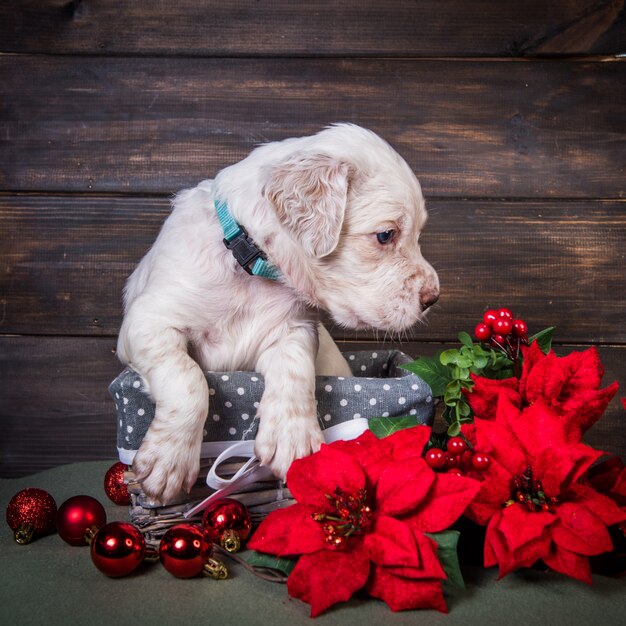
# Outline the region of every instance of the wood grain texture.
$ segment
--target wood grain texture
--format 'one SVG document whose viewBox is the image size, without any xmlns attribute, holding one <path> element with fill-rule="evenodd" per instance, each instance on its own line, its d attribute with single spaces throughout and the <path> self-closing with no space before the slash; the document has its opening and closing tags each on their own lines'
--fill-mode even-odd
<svg viewBox="0 0 626 626">
<path fill-rule="evenodd" d="M 150 0 L 129 3 L 122 0 L 23 0 L 0 3 L 0 46 L 4 52 L 139 55 L 233 56 L 333 56 L 511 56 L 545 54 L 614 54 L 624 51 L 625 25 L 622 0 L 531 0 L 519 1 L 459 0 L 385 0 L 295 2 L 291 0 L 232 0 L 228 2 L 196 0 L 183 0 L 173 3 Z"/>
<path fill-rule="evenodd" d="M 487 306 L 510 306 L 536 330 L 557 323 L 560 341 L 626 343 L 626 300 L 623 296 L 623 272 L 626 236 L 626 203 L 619 201 L 540 201 L 510 202 L 493 200 L 475 201 L 433 199 L 429 202 L 430 220 L 421 238 L 423 254 L 439 271 L 442 297 L 429 317 L 429 325 L 417 327 L 413 335 L 420 340 L 452 340 L 460 330 L 478 320 Z M 170 209 L 169 199 L 94 195 L 76 196 L 0 195 L 0 229 L 4 242 L 0 249 L 0 332 L 19 334 L 80 335 L 116 335 L 121 321 L 121 295 L 124 281 L 153 242 Z M 367 333 L 356 334 L 336 328 L 333 334 L 342 338 L 368 337 Z"/>
<path fill-rule="evenodd" d="M 122 370 L 113 353 L 114 341 L 109 338 L 70 338 L 0 337 L 0 451 L 0 477 L 11 477 L 24 475 L 65 463 L 86 460 L 110 459 L 116 456 L 115 419 L 114 405 L 107 392 L 108 383 Z M 626 433 L 622 427 L 624 410 L 615 398 L 600 423 L 586 435 L 589 443 L 609 452 L 626 456 Z M 626 356 L 626 347 L 600 347 L 600 353 L 606 368 L 605 385 L 617 379 L 624 389 L 626 378 L 623 363 Z M 422 344 L 410 343 L 399 345 L 389 343 L 386 348 L 399 347 L 412 356 L 431 354 L 443 346 L 439 344 Z M 374 349 L 381 344 L 362 343 L 340 343 L 341 349 Z M 560 353 L 566 353 L 577 346 L 559 346 Z"/>
<path fill-rule="evenodd" d="M 626 63 L 441 61 L 385 60 L 101 58 L 0 55 L 0 190 L 31 191 L 173 192 L 211 176 L 224 167 L 243 158 L 259 142 L 312 133 L 331 122 L 350 121 L 369 127 L 391 142 L 406 159 L 421 180 L 427 196 L 481 197 L 624 197 L 626 152 L 623 130 L 626 126 Z"/>
</svg>

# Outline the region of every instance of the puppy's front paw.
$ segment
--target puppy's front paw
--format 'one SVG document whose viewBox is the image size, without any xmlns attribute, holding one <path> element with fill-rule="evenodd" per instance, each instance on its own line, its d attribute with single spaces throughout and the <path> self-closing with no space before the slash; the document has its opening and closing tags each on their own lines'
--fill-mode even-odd
<svg viewBox="0 0 626 626">
<path fill-rule="evenodd" d="M 165 430 L 154 432 L 149 430 L 144 439 L 133 461 L 133 469 L 142 486 L 143 491 L 148 497 L 156 502 L 163 504 L 173 501 L 183 489 L 189 492 L 195 483 L 199 474 L 201 438 L 197 438 L 197 442 L 190 442 L 188 437 L 184 438 L 175 432 Z"/>
<path fill-rule="evenodd" d="M 277 477 L 284 479 L 293 460 L 304 457 L 319 450 L 321 444 L 324 440 L 321 430 L 315 418 L 307 417 L 299 417 L 271 418 L 267 415 L 261 418 L 255 442 L 255 453 L 263 465 L 267 465 Z"/>
</svg>

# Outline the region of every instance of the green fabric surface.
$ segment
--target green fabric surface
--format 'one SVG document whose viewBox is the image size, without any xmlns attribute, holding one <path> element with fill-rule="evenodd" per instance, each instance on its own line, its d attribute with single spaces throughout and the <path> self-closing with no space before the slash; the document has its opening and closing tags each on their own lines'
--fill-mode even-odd
<svg viewBox="0 0 626 626">
<path fill-rule="evenodd" d="M 453 626 L 515 624 L 584 625 L 604 626 L 626 624 L 626 586 L 623 580 L 595 576 L 592 587 L 559 575 L 530 571 L 518 572 L 496 582 L 497 571 L 475 569 L 465 572 L 467 587 L 447 596 L 449 615 L 428 611 L 391 612 L 384 603 L 361 595 L 313 620 L 308 617 L 308 605 L 290 598 L 284 585 L 263 581 L 236 564 L 228 563 L 231 577 L 223 582 L 205 578 L 186 580 L 175 579 L 158 563 L 145 563 L 132 575 L 119 579 L 109 579 L 97 570 L 90 560 L 88 547 L 71 547 L 55 535 L 43 537 L 26 546 L 17 545 L 8 526 L 4 523 L 0 538 L 0 624 L 25 626 L 29 624 L 116 625 L 216 624 L 269 624 L 273 625 L 314 624 L 359 625 L 386 623 L 390 625 L 420 624 Z M 0 500 L 4 512 L 10 499 L 22 488 L 37 487 L 50 491 L 58 505 L 71 496 L 85 494 L 93 496 L 105 505 L 109 521 L 128 519 L 127 510 L 110 502 L 104 493 L 102 477 L 115 460 L 62 466 L 25 478 L 0 480 Z"/>
</svg>

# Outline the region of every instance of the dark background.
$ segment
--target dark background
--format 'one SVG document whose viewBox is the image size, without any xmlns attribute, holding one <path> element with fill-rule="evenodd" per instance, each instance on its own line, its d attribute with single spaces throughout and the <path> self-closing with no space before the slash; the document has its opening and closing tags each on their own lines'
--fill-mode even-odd
<svg viewBox="0 0 626 626">
<path fill-rule="evenodd" d="M 115 417 L 106 387 L 121 368 L 114 354 L 124 280 L 152 242 L 169 210 L 169 197 L 242 158 L 258 143 L 311 133 L 334 121 L 352 121 L 380 133 L 406 158 L 422 183 L 431 218 L 422 239 L 424 253 L 440 273 L 442 296 L 426 327 L 419 327 L 400 347 L 416 357 L 453 343 L 459 330 L 471 330 L 487 307 L 508 306 L 528 322 L 532 333 L 554 323 L 559 354 L 597 344 L 606 367 L 605 384 L 618 379 L 626 396 L 626 211 L 624 166 L 626 161 L 626 20 L 623 0 L 469 1 L 360 0 L 340 2 L 157 0 L 0 1 L 0 476 L 17 476 L 67 462 L 115 457 Z M 617 397 L 588 437 L 589 443 L 626 456 L 625 413 Z M 377 344 L 377 338 L 334 330 L 335 337 L 352 346 Z"/>
</svg>

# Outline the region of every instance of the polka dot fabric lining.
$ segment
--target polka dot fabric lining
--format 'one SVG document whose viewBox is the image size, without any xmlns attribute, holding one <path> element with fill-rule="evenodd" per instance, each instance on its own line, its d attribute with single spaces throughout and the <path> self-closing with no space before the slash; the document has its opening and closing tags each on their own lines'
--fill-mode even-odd
<svg viewBox="0 0 626 626">
<path fill-rule="evenodd" d="M 394 416 L 415 415 L 416 424 L 432 424 L 434 409 L 430 388 L 422 379 L 399 367 L 412 358 L 399 351 L 357 351 L 343 353 L 353 372 L 354 377 L 340 377 L 320 376 L 316 378 L 316 396 L 319 422 L 323 429 L 351 419 Z M 263 377 L 255 372 L 205 372 L 210 395 L 208 416 L 203 437 L 205 442 L 254 440 L 258 424 L 256 413 L 264 387 Z M 137 450 L 154 416 L 155 407 L 150 398 L 143 390 L 140 376 L 133 369 L 127 368 L 109 385 L 109 391 L 115 403 L 117 418 L 117 445 L 121 452 Z"/>
</svg>

